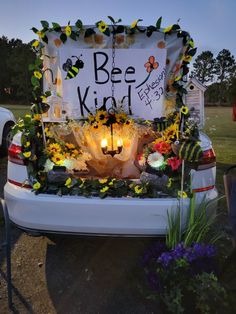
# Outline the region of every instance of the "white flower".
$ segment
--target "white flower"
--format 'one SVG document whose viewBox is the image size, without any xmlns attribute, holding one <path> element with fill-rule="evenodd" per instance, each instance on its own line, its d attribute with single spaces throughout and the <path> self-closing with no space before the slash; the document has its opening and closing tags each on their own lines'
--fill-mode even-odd
<svg viewBox="0 0 236 314">
<path fill-rule="evenodd" d="M 53 169 L 54 163 L 49 159 L 47 159 L 44 165 L 44 169 L 46 173 L 47 172 Z"/>
<path fill-rule="evenodd" d="M 66 159 L 64 160 L 62 165 L 66 167 L 68 170 L 73 170 L 74 169 L 74 165 L 75 159 Z"/>
<path fill-rule="evenodd" d="M 158 169 L 164 164 L 164 159 L 163 155 L 158 152 L 157 152 L 150 154 L 147 159 L 147 163 L 153 168 Z"/>
</svg>

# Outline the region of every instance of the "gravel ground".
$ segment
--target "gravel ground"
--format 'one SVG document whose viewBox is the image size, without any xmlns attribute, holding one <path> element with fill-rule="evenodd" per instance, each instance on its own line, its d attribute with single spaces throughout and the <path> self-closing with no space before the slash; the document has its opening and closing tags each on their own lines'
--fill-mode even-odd
<svg viewBox="0 0 236 314">
<path fill-rule="evenodd" d="M 143 251 L 154 239 L 146 238 L 106 238 L 84 237 L 74 237 L 50 239 L 46 237 L 30 237 L 13 227 L 12 234 L 12 274 L 14 289 L 13 293 L 14 313 L 46 313 L 51 314 L 56 313 L 67 314 L 80 313 L 84 314 L 89 313 L 122 313 L 133 314 L 160 313 L 155 304 L 145 299 L 139 291 L 139 287 L 141 270 L 138 265 L 138 261 Z M 5 274 L 6 269 L 4 252 L 0 245 L 0 314 L 10 313 L 7 306 Z M 4 195 L 2 190 L 6 180 L 6 160 L 0 160 L 0 196 Z M 0 224 L 0 243 L 4 239 L 3 224 Z"/>
</svg>

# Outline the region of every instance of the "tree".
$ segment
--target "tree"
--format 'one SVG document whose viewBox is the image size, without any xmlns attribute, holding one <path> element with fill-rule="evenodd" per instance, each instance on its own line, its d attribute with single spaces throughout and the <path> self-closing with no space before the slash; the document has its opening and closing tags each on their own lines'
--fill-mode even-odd
<svg viewBox="0 0 236 314">
<path fill-rule="evenodd" d="M 8 66 L 11 73 L 11 80 L 12 94 L 12 98 L 17 101 L 29 103 L 31 99 L 32 91 L 31 80 L 31 74 L 29 73 L 28 66 L 30 63 L 34 63 L 35 54 L 32 50 L 30 45 L 21 43 L 20 45 L 15 45 L 12 49 L 11 53 L 8 59 Z"/>
<path fill-rule="evenodd" d="M 229 50 L 225 49 L 223 49 L 223 50 L 219 52 L 216 58 L 215 71 L 216 76 L 217 74 L 217 81 L 219 82 L 218 89 L 219 101 L 221 104 L 226 102 L 229 101 L 229 92 L 231 81 L 235 74 L 236 69 L 236 65 L 234 57 L 230 52 Z"/>
<path fill-rule="evenodd" d="M 199 55 L 198 55 L 193 65 L 194 70 L 192 71 L 191 76 L 193 76 L 195 77 L 203 84 L 210 82 L 213 80 L 214 76 L 215 60 L 212 52 L 210 51 L 204 51 Z"/>
<path fill-rule="evenodd" d="M 34 63 L 35 58 L 35 54 L 32 49 L 30 44 L 25 44 L 19 39 L 13 39 L 9 40 L 7 37 L 3 36 L 0 39 L 0 102 L 20 102 L 29 103 L 31 99 L 31 76 L 28 71 L 28 66 L 30 63 Z"/>
<path fill-rule="evenodd" d="M 236 65 L 234 56 L 231 54 L 229 50 L 225 49 L 223 49 L 223 50 L 219 52 L 216 58 L 215 70 L 216 76 L 217 74 L 217 79 L 219 83 L 225 82 L 232 78 L 235 74 L 236 70 Z"/>
<path fill-rule="evenodd" d="M 4 36 L 3 35 L 0 39 L 0 100 L 3 101 L 7 98 L 7 94 L 6 91 L 9 87 L 10 89 L 10 80 L 11 74 L 9 71 L 7 63 L 7 60 L 9 56 L 10 52 L 10 48 L 8 40 L 8 38 Z"/>
<path fill-rule="evenodd" d="M 229 85 L 228 100 L 230 104 L 235 103 L 236 101 L 236 76 L 232 78 Z"/>
</svg>

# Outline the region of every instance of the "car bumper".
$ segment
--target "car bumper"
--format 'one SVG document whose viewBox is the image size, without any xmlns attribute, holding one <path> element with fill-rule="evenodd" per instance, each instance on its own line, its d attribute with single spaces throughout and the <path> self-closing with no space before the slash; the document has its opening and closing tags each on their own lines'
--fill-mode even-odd
<svg viewBox="0 0 236 314">
<path fill-rule="evenodd" d="M 167 231 L 167 212 L 176 211 L 180 202 L 175 198 L 137 199 L 133 198 L 108 198 L 104 199 L 96 198 L 88 198 L 76 196 L 60 196 L 43 194 L 35 195 L 31 190 L 15 186 L 8 182 L 5 186 L 4 193 L 9 213 L 10 220 L 21 228 L 29 229 L 44 232 L 86 234 L 142 236 L 152 236 L 165 235 Z M 183 199 L 183 224 L 185 219 L 189 203 L 189 199 Z M 217 197 L 217 190 L 212 190 L 207 192 L 207 199 L 213 199 Z M 198 193 L 197 202 L 199 203 L 206 193 Z"/>
</svg>

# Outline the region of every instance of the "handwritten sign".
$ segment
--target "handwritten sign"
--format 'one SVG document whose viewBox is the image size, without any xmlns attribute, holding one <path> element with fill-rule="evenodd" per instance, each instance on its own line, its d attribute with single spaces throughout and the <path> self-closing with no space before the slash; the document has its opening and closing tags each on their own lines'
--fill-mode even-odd
<svg viewBox="0 0 236 314">
<path fill-rule="evenodd" d="M 113 104 L 115 108 L 121 104 L 129 114 L 146 119 L 151 119 L 162 116 L 163 108 L 164 84 L 166 73 L 165 67 L 166 61 L 166 49 L 116 49 L 115 53 L 114 64 L 112 64 L 112 49 L 83 49 L 68 47 L 65 49 L 61 48 L 59 51 L 62 82 L 62 92 L 63 100 L 70 105 L 68 107 L 74 117 L 85 116 L 89 113 L 94 113 L 96 109 L 103 108 L 109 109 Z M 114 87 L 114 92 L 112 92 L 112 84 Z"/>
</svg>

